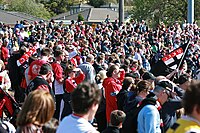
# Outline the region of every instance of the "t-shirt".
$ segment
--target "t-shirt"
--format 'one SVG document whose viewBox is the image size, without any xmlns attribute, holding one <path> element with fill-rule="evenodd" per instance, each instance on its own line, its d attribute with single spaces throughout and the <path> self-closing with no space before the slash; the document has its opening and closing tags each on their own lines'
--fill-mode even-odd
<svg viewBox="0 0 200 133">
<path fill-rule="evenodd" d="M 57 133 L 67 133 L 65 132 L 72 133 L 98 133 L 98 131 L 86 120 L 84 118 L 78 117 L 72 114 L 73 115 L 70 115 L 64 118 L 61 122 L 57 130 Z"/>
<path fill-rule="evenodd" d="M 187 116 L 183 116 L 181 119 L 177 120 L 177 122 L 166 132 L 169 133 L 200 133 L 200 123 L 196 120 L 192 118 Z"/>
</svg>

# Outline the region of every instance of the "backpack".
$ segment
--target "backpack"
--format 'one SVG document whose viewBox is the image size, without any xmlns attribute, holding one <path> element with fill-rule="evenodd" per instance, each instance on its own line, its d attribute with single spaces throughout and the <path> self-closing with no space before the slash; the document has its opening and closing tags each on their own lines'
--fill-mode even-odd
<svg viewBox="0 0 200 133">
<path fill-rule="evenodd" d="M 139 103 L 137 107 L 133 109 L 129 112 L 126 115 L 125 121 L 123 123 L 122 129 L 122 133 L 137 133 L 137 118 L 140 111 L 140 109 L 141 111 L 143 107 L 147 105 L 156 105 L 156 99 L 155 94 L 151 93 L 144 99 L 144 100 Z"/>
</svg>

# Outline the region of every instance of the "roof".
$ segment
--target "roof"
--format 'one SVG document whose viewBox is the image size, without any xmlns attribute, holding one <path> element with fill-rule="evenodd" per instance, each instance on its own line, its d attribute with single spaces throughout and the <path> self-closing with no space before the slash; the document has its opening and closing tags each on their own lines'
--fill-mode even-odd
<svg viewBox="0 0 200 133">
<path fill-rule="evenodd" d="M 93 8 L 93 6 L 86 4 L 81 4 L 83 3 L 77 5 L 71 6 L 69 7 L 71 8 Z"/>
<path fill-rule="evenodd" d="M 29 22 L 40 21 L 41 19 L 27 14 L 18 12 L 14 12 L 10 11 L 0 10 L 0 14 L 1 18 L 0 16 L 0 21 L 8 24 L 16 24 L 16 21 L 27 20 Z"/>
<path fill-rule="evenodd" d="M 118 12 L 116 11 L 114 11 L 108 8 L 89 8 L 91 9 L 87 9 L 74 14 L 65 16 L 63 13 L 63 15 L 59 15 L 59 17 L 53 17 L 57 19 L 55 20 L 77 20 L 78 16 L 78 14 L 81 14 L 84 18 L 86 22 L 101 22 L 105 20 L 107 15 L 109 15 L 112 22 L 113 21 L 117 19 L 118 19 Z"/>
</svg>

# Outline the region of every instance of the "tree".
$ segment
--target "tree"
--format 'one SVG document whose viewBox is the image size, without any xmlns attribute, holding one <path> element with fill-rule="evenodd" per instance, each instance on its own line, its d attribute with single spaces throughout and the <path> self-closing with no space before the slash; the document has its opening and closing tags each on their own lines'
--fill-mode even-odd
<svg viewBox="0 0 200 133">
<path fill-rule="evenodd" d="M 134 6 L 132 12 L 131 11 L 133 19 L 135 19 L 142 20 L 142 19 L 146 20 L 150 20 L 153 24 L 154 25 L 158 24 L 161 20 L 162 21 L 168 24 L 172 23 L 176 21 L 182 21 L 186 19 L 187 21 L 187 1 L 189 0 L 134 0 L 133 3 Z M 200 0 L 195 0 L 195 19 L 197 19 L 198 20 L 200 16 L 198 15 L 200 12 Z"/>
<path fill-rule="evenodd" d="M 36 16 L 40 18 L 47 19 L 51 17 L 51 15 L 49 11 L 47 11 L 47 10 L 44 6 L 43 4 L 37 3 L 36 4 L 35 0 L 11 0 L 9 4 L 9 9 L 7 10 L 16 11 L 23 12 L 31 15 Z"/>
<path fill-rule="evenodd" d="M 82 14 L 78 14 L 78 18 L 77 21 L 79 22 L 84 21 L 84 16 L 83 18 Z"/>
</svg>

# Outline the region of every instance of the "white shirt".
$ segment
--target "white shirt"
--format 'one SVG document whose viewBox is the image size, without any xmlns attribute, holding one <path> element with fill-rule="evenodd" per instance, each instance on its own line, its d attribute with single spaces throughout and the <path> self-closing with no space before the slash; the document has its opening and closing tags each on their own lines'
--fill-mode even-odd
<svg viewBox="0 0 200 133">
<path fill-rule="evenodd" d="M 58 128 L 56 133 L 98 133 L 98 132 L 88 121 L 83 118 L 75 116 L 72 114 L 68 116 L 63 119 L 60 124 Z"/>
</svg>

